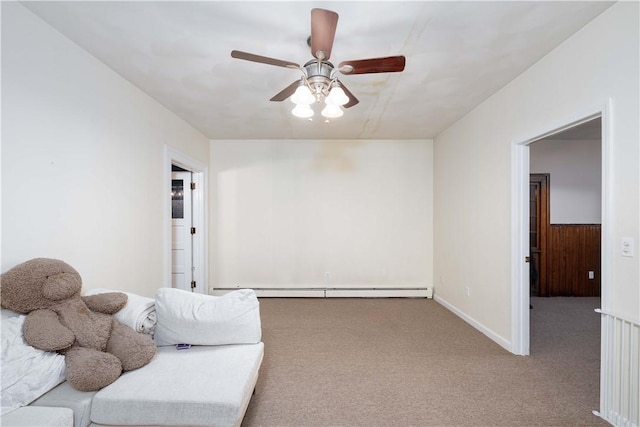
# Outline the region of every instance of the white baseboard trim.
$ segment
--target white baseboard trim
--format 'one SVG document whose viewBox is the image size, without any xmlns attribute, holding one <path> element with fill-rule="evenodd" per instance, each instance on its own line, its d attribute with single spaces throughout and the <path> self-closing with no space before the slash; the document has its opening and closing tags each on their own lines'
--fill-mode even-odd
<svg viewBox="0 0 640 427">
<path fill-rule="evenodd" d="M 424 288 L 252 288 L 258 297 L 298 298 L 302 297 L 321 298 L 392 298 L 396 297 L 403 298 L 433 298 L 432 287 L 426 287 Z M 210 288 L 209 295 L 221 295 L 239 288 Z"/>
<path fill-rule="evenodd" d="M 434 300 L 455 314 L 473 327 L 481 332 L 493 341 L 513 354 L 511 342 L 505 339 L 494 332 L 460 310 L 442 298 L 435 294 Z"/>
<path fill-rule="evenodd" d="M 325 292 L 326 297 L 343 297 L 348 298 L 367 297 L 371 298 L 372 297 L 388 298 L 395 297 L 418 298 L 432 298 L 432 292 L 431 288 L 385 288 L 363 289 L 351 288 L 339 289 L 327 289 Z"/>
</svg>

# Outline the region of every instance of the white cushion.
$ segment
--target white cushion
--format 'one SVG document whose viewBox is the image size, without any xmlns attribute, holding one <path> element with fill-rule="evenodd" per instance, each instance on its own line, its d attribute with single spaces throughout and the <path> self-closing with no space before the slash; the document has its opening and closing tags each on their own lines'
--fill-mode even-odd
<svg viewBox="0 0 640 427">
<path fill-rule="evenodd" d="M 150 425 L 199 426 L 240 426 L 256 383 L 264 349 L 263 343 L 245 345 L 211 346 L 196 346 L 183 350 L 178 350 L 174 347 L 161 347 L 153 360 L 142 368 L 124 373 L 117 381 L 97 392 L 92 401 L 91 422 L 102 425 Z"/>
<path fill-rule="evenodd" d="M 259 308 L 259 302 L 254 291 L 250 289 L 237 290 L 221 296 L 205 295 L 172 288 L 160 288 L 156 293 L 156 306 L 157 322 L 154 338 L 157 346 L 173 345 L 181 343 L 197 345 L 253 344 L 261 341 L 261 326 Z"/>
<path fill-rule="evenodd" d="M 53 352 L 46 352 L 30 346 L 24 341 L 22 327 L 26 316 L 21 315 L 2 320 L 1 329 L 1 357 L 0 364 L 2 368 L 1 385 L 1 414 L 3 415 L 28 404 L 37 398 L 65 380 L 66 373 L 64 356 Z"/>
<path fill-rule="evenodd" d="M 87 427 L 90 423 L 90 419 L 91 401 L 96 392 L 94 391 L 85 392 L 76 390 L 67 382 L 62 383 L 31 403 L 29 407 L 59 407 L 70 408 L 73 412 L 73 423 L 74 427 Z"/>
<path fill-rule="evenodd" d="M 36 407 L 28 406 L 15 410 L 8 414 L 4 415 L 0 418 L 0 424 L 4 427 L 31 427 L 35 426 L 42 427 L 73 427 L 73 412 L 70 408 L 47 407 Z"/>
</svg>

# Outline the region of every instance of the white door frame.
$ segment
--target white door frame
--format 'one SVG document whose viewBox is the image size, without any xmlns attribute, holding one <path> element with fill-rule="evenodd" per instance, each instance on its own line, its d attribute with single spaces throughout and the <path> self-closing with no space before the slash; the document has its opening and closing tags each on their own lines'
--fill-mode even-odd
<svg viewBox="0 0 640 427">
<path fill-rule="evenodd" d="M 611 293 L 610 286 L 612 282 L 610 264 L 613 255 L 612 226 L 612 181 L 611 177 L 612 139 L 612 100 L 608 99 L 604 104 L 588 107 L 559 121 L 546 126 L 539 132 L 534 132 L 527 136 L 515 139 L 512 144 L 512 200 L 511 204 L 512 216 L 512 255 L 511 259 L 512 271 L 512 302 L 511 306 L 512 318 L 511 351 L 515 354 L 527 356 L 530 352 L 530 309 L 529 286 L 529 264 L 524 261 L 529 255 L 529 144 L 548 137 L 601 116 L 602 126 L 602 193 L 601 208 L 602 212 L 601 245 L 601 309 L 610 310 Z"/>
<path fill-rule="evenodd" d="M 193 227 L 197 228 L 193 240 L 193 251 L 194 271 L 193 280 L 197 281 L 193 292 L 208 294 L 208 252 L 207 237 L 208 233 L 207 224 L 207 205 L 206 200 L 208 176 L 208 167 L 203 163 L 194 159 L 171 146 L 165 145 L 163 171 L 163 182 L 164 206 L 163 213 L 164 241 L 163 255 L 164 287 L 171 287 L 171 250 L 172 246 L 171 227 L 171 165 L 176 165 L 193 173 L 192 177 L 196 187 L 192 194 L 192 203 Z"/>
</svg>

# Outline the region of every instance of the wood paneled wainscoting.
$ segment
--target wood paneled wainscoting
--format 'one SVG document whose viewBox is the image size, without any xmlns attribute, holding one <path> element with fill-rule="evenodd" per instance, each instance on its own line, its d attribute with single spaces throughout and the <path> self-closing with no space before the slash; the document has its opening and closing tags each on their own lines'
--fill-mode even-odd
<svg viewBox="0 0 640 427">
<path fill-rule="evenodd" d="M 601 224 L 551 224 L 548 245 L 548 260 L 549 264 L 548 277 L 548 296 L 600 296 L 601 274 Z M 593 271 L 593 279 L 589 278 L 589 271 Z"/>
</svg>

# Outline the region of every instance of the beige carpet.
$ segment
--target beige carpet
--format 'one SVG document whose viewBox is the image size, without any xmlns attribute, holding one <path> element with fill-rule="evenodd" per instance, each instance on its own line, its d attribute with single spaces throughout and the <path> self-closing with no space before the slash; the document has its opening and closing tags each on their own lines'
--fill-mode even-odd
<svg viewBox="0 0 640 427">
<path fill-rule="evenodd" d="M 593 298 L 569 298 L 533 299 L 531 357 L 514 356 L 432 300 L 420 299 L 270 299 L 261 299 L 261 309 L 265 355 L 256 389 L 242 426 L 605 426 L 609 424 L 591 414 L 599 402 L 599 317 L 593 311 L 600 302 Z"/>
</svg>

